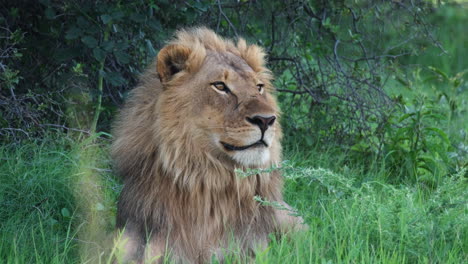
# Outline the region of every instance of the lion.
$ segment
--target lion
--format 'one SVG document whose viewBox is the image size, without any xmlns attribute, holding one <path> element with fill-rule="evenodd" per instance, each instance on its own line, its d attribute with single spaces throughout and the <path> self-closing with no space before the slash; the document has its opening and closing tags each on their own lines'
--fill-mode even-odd
<svg viewBox="0 0 468 264">
<path fill-rule="evenodd" d="M 202 27 L 177 31 L 174 38 L 160 50 L 155 61 L 142 76 L 139 86 L 132 91 L 113 128 L 114 140 L 111 152 L 117 173 L 123 178 L 123 188 L 118 200 L 116 225 L 124 240 L 123 261 L 142 263 L 163 258 L 169 254 L 171 259 L 177 263 L 205 263 L 215 259 L 222 262 L 228 248 L 233 244 L 237 245 L 240 255 L 249 258 L 257 249 L 266 247 L 271 233 L 281 234 L 303 228 L 302 219 L 276 207 L 263 205 L 253 198 L 258 196 L 265 200 L 279 203 L 288 208 L 282 197 L 282 178 L 277 170 L 265 170 L 247 177 L 240 177 L 235 173 L 239 170 L 272 168 L 281 162 L 281 130 L 279 120 L 280 111 L 273 93 L 272 74 L 265 66 L 265 54 L 260 46 L 248 45 L 242 37 L 235 43 L 219 36 L 209 29 Z"/>
</svg>

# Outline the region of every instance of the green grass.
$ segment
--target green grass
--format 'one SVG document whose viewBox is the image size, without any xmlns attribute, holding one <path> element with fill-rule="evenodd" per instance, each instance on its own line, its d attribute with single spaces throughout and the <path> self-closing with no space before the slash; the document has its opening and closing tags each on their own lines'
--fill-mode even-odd
<svg viewBox="0 0 468 264">
<path fill-rule="evenodd" d="M 0 146 L 0 263 L 81 263 L 80 259 L 84 255 L 80 250 L 87 249 L 83 245 L 97 241 L 97 237 L 88 233 L 93 232 L 98 236 L 104 233 L 96 231 L 98 227 L 106 231 L 112 229 L 114 204 L 119 187 L 110 175 L 108 161 L 100 145 L 93 145 L 88 141 L 78 145 L 69 140 L 59 140 L 55 139 L 38 142 L 31 142 L 18 145 Z"/>
<path fill-rule="evenodd" d="M 20 146 L 5 146 L 0 148 L 0 201 L 1 205 L 0 210 L 0 259 L 6 263 L 27 263 L 31 262 L 44 263 L 51 261 L 58 263 L 65 263 L 69 261 L 75 247 L 71 241 L 76 231 L 70 227 L 71 219 L 61 216 L 60 212 L 62 208 L 74 208 L 73 198 L 69 196 L 71 190 L 69 183 L 73 162 L 65 149 L 61 146 L 52 146 L 29 144 Z"/>
<path fill-rule="evenodd" d="M 327 261 L 334 263 L 353 263 L 357 262 L 366 263 L 462 263 L 466 257 L 467 233 L 468 221 L 466 210 L 467 183 L 463 172 L 446 179 L 434 190 L 425 190 L 424 186 L 392 185 L 371 178 L 386 178 L 378 172 L 370 172 L 365 181 L 354 181 L 361 177 L 359 170 L 347 169 L 339 169 L 340 173 L 329 169 L 303 168 L 286 175 L 289 179 L 286 190 L 288 200 L 302 212 L 312 231 L 298 241 L 294 241 L 289 251 L 298 251 L 285 259 L 298 260 L 313 259 L 312 263 Z M 312 250 L 305 249 L 312 244 Z"/>
<path fill-rule="evenodd" d="M 284 262 L 309 263 L 462 263 L 467 261 L 468 216 L 467 211 L 468 184 L 463 171 L 447 177 L 434 189 L 428 189 L 425 185 L 393 184 L 386 183 L 387 175 L 377 167 L 366 172 L 359 168 L 346 165 L 346 154 L 338 155 L 325 152 L 310 152 L 306 157 L 293 150 L 289 155 L 290 161 L 283 173 L 286 179 L 285 198 L 292 205 L 298 209 L 311 229 L 307 233 L 295 234 L 278 240 L 273 237 L 268 249 L 257 254 L 256 263 L 280 263 Z M 4 146 L 0 148 L 0 201 L 2 205 L 0 209 L 0 263 L 82 263 L 88 258 L 90 249 L 100 252 L 106 247 L 107 235 L 112 229 L 116 196 L 120 188 L 108 171 L 107 142 L 92 145 L 92 140 L 80 145 L 65 141 L 52 143 L 26 143 L 20 146 Z M 234 254 L 230 262 L 239 261 Z M 99 246 L 88 246 L 100 242 Z M 102 263 L 106 263 L 106 258 L 102 257 Z"/>
</svg>

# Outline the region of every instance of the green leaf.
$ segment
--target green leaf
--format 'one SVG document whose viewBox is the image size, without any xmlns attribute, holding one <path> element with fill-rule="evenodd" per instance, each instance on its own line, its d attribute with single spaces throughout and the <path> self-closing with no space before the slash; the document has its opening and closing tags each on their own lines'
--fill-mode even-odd
<svg viewBox="0 0 468 264">
<path fill-rule="evenodd" d="M 100 16 L 101 19 L 104 24 L 108 24 L 112 19 L 112 17 L 111 16 L 107 14 L 104 14 Z"/>
<path fill-rule="evenodd" d="M 162 26 L 159 20 L 153 19 L 151 19 L 148 23 L 149 27 L 153 30 L 161 30 Z"/>
<path fill-rule="evenodd" d="M 425 130 L 431 131 L 433 132 L 441 138 L 446 144 L 450 143 L 450 141 L 446 133 L 442 130 L 438 128 L 434 127 L 427 127 L 422 130 Z"/>
<path fill-rule="evenodd" d="M 115 45 L 116 49 L 120 50 L 124 50 L 128 48 L 130 46 L 127 42 L 121 41 L 122 42 L 117 42 Z"/>
<path fill-rule="evenodd" d="M 210 5 L 205 3 L 200 2 L 196 1 L 198 2 L 195 2 L 193 6 L 199 10 L 203 12 L 207 11 Z"/>
<path fill-rule="evenodd" d="M 71 217 L 71 213 L 70 212 L 67 208 L 62 208 L 61 211 L 62 216 L 67 218 Z"/>
<path fill-rule="evenodd" d="M 431 118 L 438 121 L 441 120 L 445 120 L 447 117 L 445 115 L 437 113 L 431 112 L 429 112 L 423 115 L 427 118 Z"/>
<path fill-rule="evenodd" d="M 82 32 L 80 28 L 72 26 L 66 33 L 65 38 L 69 40 L 77 39 L 81 34 Z"/>
<path fill-rule="evenodd" d="M 59 223 L 56 219 L 50 218 L 49 217 L 48 222 L 50 225 L 50 226 L 54 227 L 58 226 Z"/>
<path fill-rule="evenodd" d="M 126 15 L 121 11 L 117 11 L 118 12 L 114 12 L 112 15 L 112 17 L 114 20 L 118 20 L 124 17 Z"/>
<path fill-rule="evenodd" d="M 80 28 L 85 29 L 89 29 L 90 27 L 90 25 L 88 21 L 82 16 L 81 16 L 77 18 L 77 23 Z"/>
<path fill-rule="evenodd" d="M 114 52 L 114 54 L 119 63 L 124 64 L 128 64 L 130 61 L 130 56 L 123 51 L 119 50 L 118 50 Z"/>
<path fill-rule="evenodd" d="M 428 68 L 435 73 L 439 75 L 445 79 L 446 80 L 448 80 L 449 79 L 447 75 L 441 70 L 437 68 L 430 66 Z"/>
<path fill-rule="evenodd" d="M 84 44 L 90 48 L 93 48 L 97 46 L 98 44 L 98 42 L 94 37 L 90 36 L 86 36 L 81 39 Z"/>
<path fill-rule="evenodd" d="M 415 115 L 415 113 L 408 113 L 403 115 L 399 118 L 398 123 L 399 123 L 405 120 L 410 117 Z"/>
<path fill-rule="evenodd" d="M 358 152 L 368 152 L 370 150 L 370 146 L 365 142 L 361 141 L 363 142 L 360 142 L 350 147 L 350 150 Z"/>
<path fill-rule="evenodd" d="M 100 45 L 104 50 L 108 52 L 112 51 L 112 50 L 115 46 L 115 42 L 111 40 L 110 41 L 106 41 L 104 42 Z"/>
<path fill-rule="evenodd" d="M 49 7 L 47 9 L 46 7 L 45 13 L 45 17 L 50 20 L 54 19 L 56 14 L 53 8 Z"/>
<path fill-rule="evenodd" d="M 410 83 L 404 79 L 399 76 L 395 76 L 395 80 L 397 81 L 405 87 L 409 88 L 410 90 L 411 88 Z"/>
<path fill-rule="evenodd" d="M 125 84 L 125 80 L 121 75 L 120 73 L 116 72 L 104 72 L 103 75 L 105 80 L 114 86 L 120 86 L 124 84 Z"/>
<path fill-rule="evenodd" d="M 104 60 L 106 55 L 106 52 L 102 49 L 98 47 L 95 47 L 93 50 L 93 56 L 96 60 L 100 62 Z"/>
<path fill-rule="evenodd" d="M 154 57 L 156 56 L 156 52 L 153 46 L 151 41 L 148 39 L 146 39 L 146 45 L 149 57 Z"/>
<path fill-rule="evenodd" d="M 139 13 L 134 13 L 130 15 L 130 19 L 138 23 L 142 23 L 146 21 L 146 17 L 143 15 Z"/>
</svg>

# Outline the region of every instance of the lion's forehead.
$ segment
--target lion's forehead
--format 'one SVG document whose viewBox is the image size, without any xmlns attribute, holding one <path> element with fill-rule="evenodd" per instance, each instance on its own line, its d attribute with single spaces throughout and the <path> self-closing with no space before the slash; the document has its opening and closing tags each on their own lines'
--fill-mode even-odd
<svg viewBox="0 0 468 264">
<path fill-rule="evenodd" d="M 214 69 L 220 69 L 219 66 L 226 68 L 235 72 L 244 77 L 244 76 L 249 78 L 254 75 L 254 71 L 248 64 L 244 59 L 237 55 L 230 52 L 219 52 L 211 51 L 207 53 L 206 63 L 210 66 L 215 66 Z"/>
</svg>

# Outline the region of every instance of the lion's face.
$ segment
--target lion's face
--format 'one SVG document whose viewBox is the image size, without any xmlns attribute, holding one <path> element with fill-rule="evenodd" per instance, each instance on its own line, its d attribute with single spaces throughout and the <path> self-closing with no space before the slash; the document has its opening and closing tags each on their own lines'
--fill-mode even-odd
<svg viewBox="0 0 468 264">
<path fill-rule="evenodd" d="M 198 74 L 202 79 L 197 82 L 201 85 L 195 88 L 203 99 L 201 109 L 201 116 L 196 118 L 198 126 L 205 131 L 206 135 L 211 139 L 211 144 L 219 150 L 240 164 L 247 166 L 264 164 L 269 161 L 271 148 L 275 143 L 275 135 L 278 125 L 278 111 L 274 100 L 266 89 L 270 89 L 268 80 L 264 80 L 261 75 L 257 74 L 244 60 L 230 53 L 209 53 L 204 63 Z"/>
<path fill-rule="evenodd" d="M 279 128 L 278 117 L 279 111 L 274 98 L 269 92 L 272 88 L 268 76 L 261 72 L 256 72 L 243 58 L 228 51 L 222 52 L 208 50 L 202 62 L 196 71 L 191 74 L 176 71 L 172 82 L 164 92 L 167 98 L 177 98 L 179 104 L 185 107 L 179 107 L 178 119 L 184 119 L 183 125 L 189 128 L 195 142 L 215 157 L 227 157 L 236 163 L 247 167 L 265 165 L 270 161 L 273 151 L 277 151 L 279 143 Z M 168 109 L 170 100 L 166 102 Z M 173 102 L 171 108 L 174 108 Z"/>
</svg>

